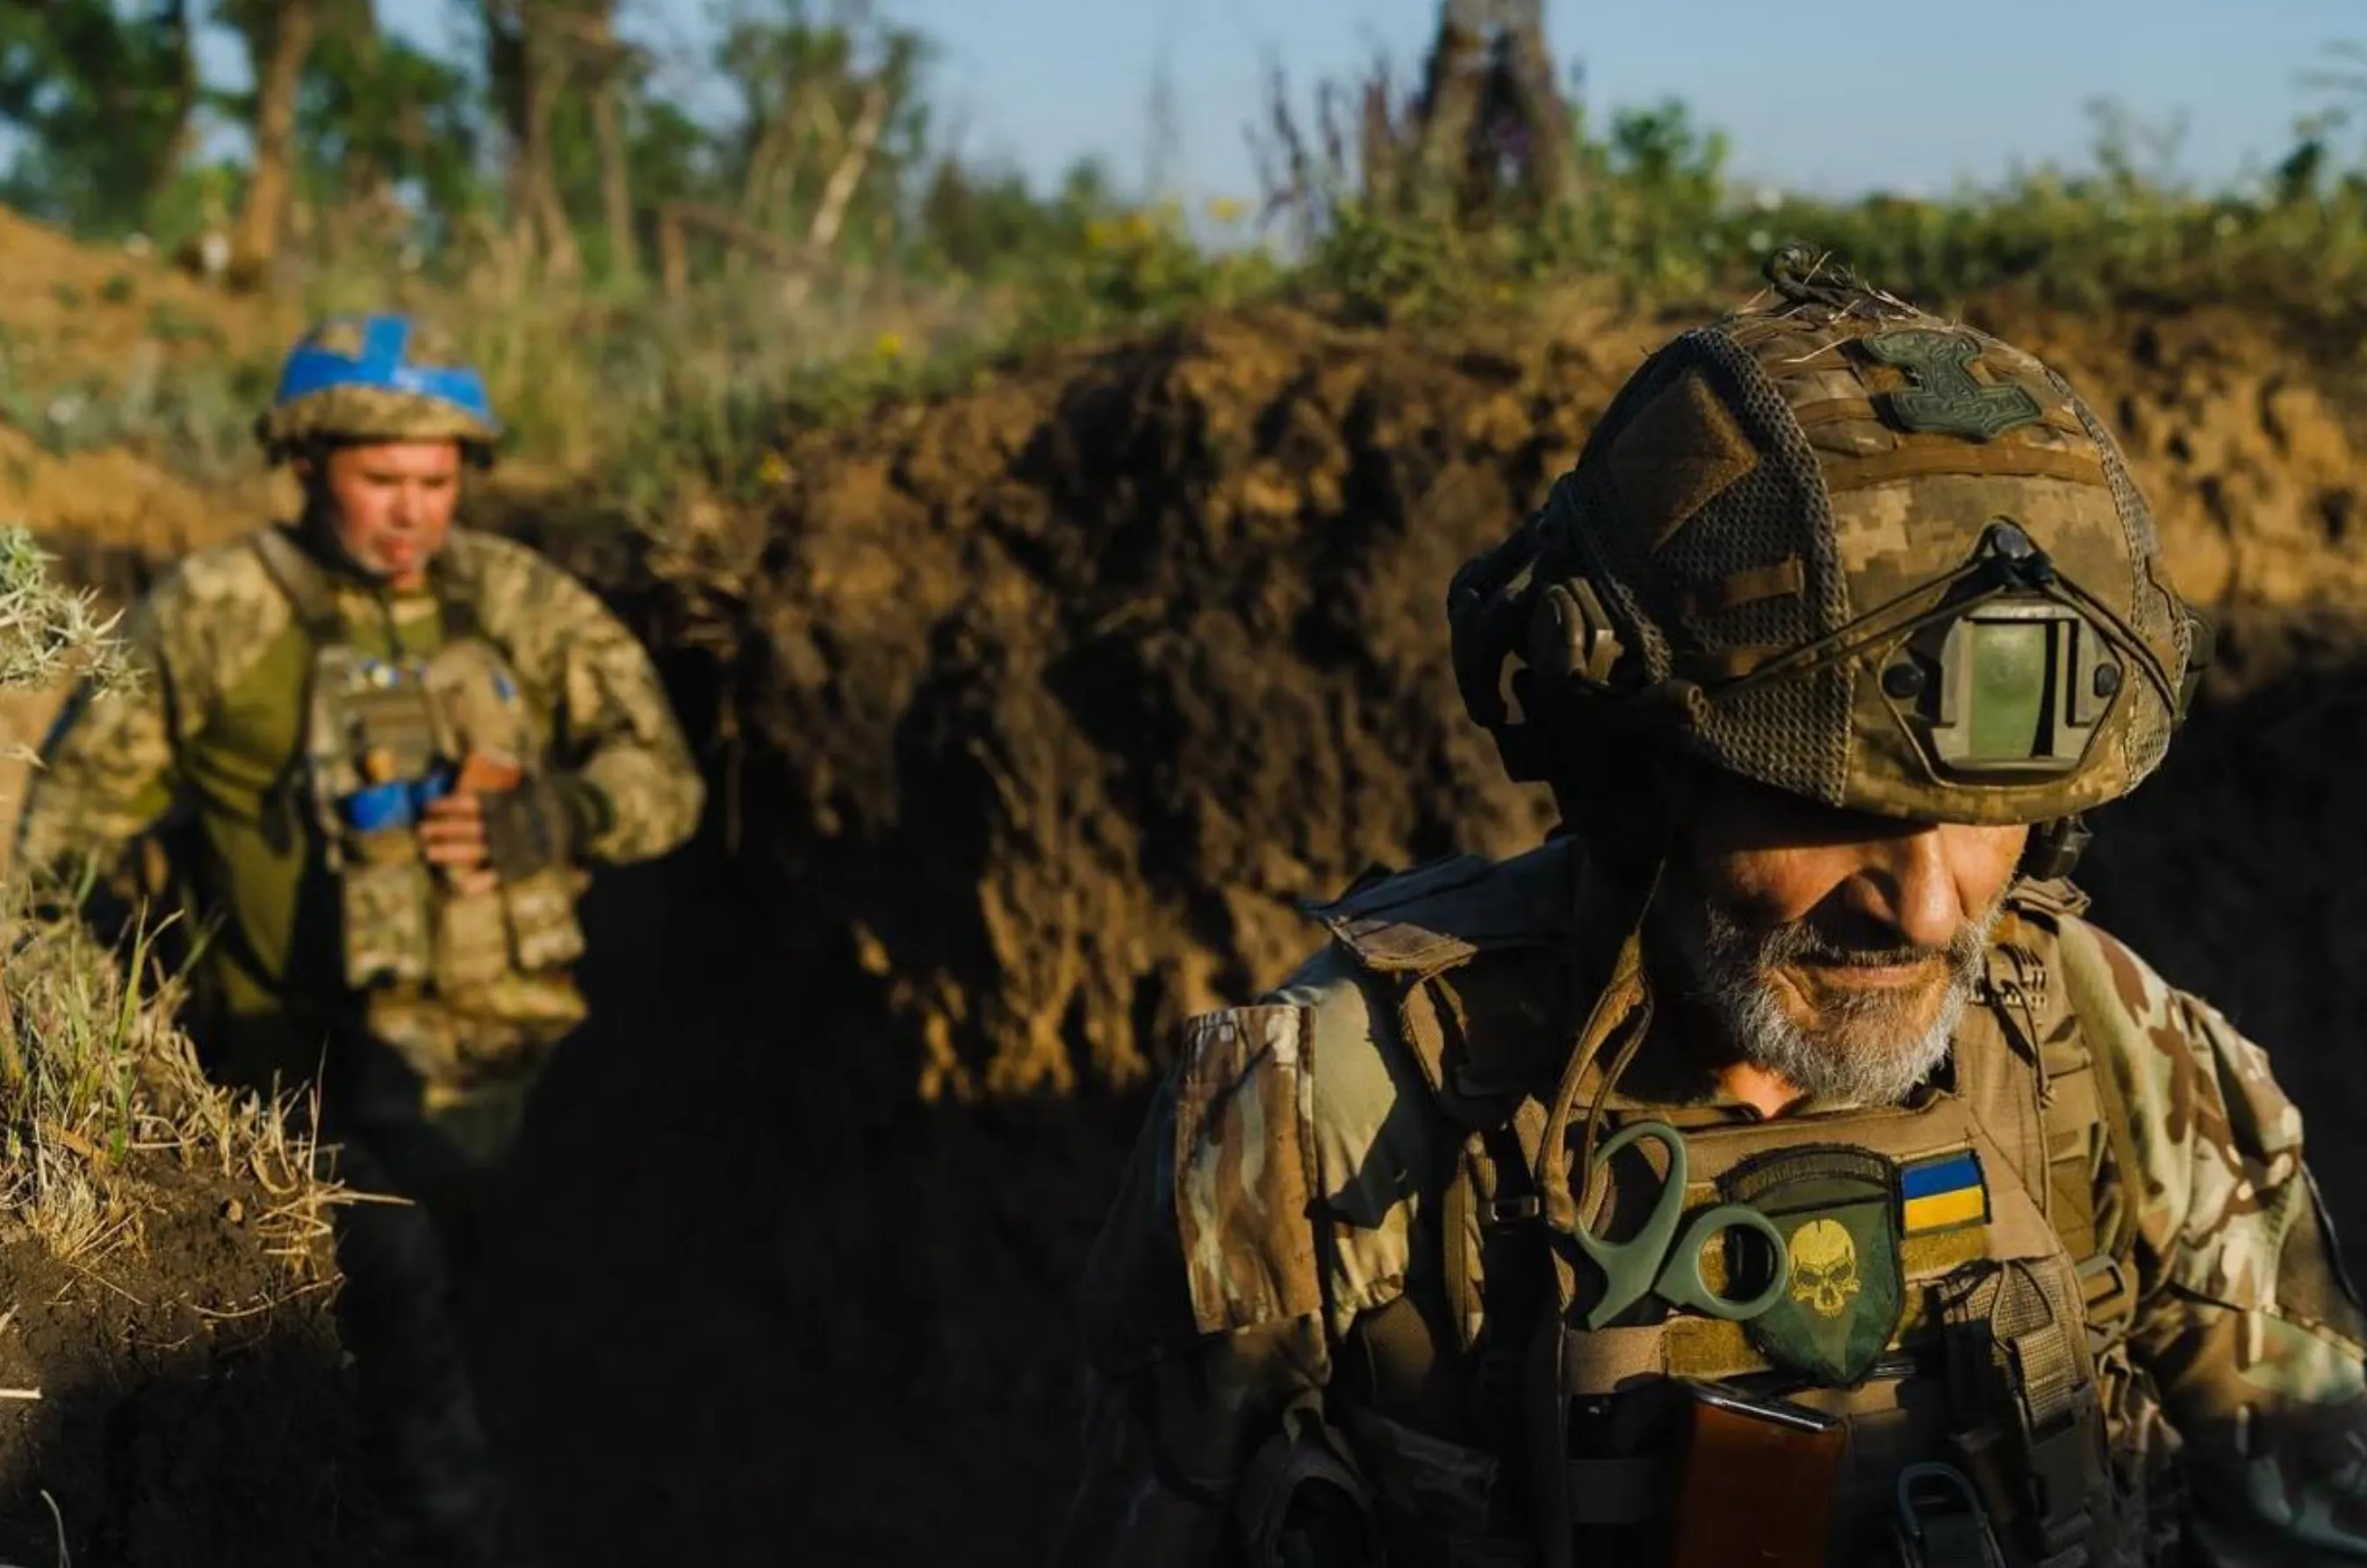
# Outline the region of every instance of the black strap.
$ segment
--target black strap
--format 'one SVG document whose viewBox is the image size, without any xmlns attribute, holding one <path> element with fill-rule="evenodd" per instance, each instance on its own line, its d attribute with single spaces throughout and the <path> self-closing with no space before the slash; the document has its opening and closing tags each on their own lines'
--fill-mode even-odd
<svg viewBox="0 0 2367 1568">
<path fill-rule="evenodd" d="M 477 638 L 493 644 L 505 662 L 513 662 L 509 649 L 487 633 L 480 611 L 480 585 L 473 546 L 465 535 L 455 533 L 428 565 L 429 584 L 442 617 L 444 637 L 447 643 Z"/>
</svg>

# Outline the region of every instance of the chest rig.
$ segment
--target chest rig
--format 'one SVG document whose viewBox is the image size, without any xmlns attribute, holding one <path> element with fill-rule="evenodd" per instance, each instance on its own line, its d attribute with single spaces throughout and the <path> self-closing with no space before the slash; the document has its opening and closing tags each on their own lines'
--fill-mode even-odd
<svg viewBox="0 0 2367 1568">
<path fill-rule="evenodd" d="M 1770 1404 L 1830 1433 L 1829 1481 L 1774 1495 L 1772 1512 L 1814 1514 L 1812 1561 L 1940 1568 L 2083 1568 L 2168 1561 L 2169 1440 L 2125 1345 L 2133 1238 L 2117 1185 L 2133 1162 L 2112 1081 L 2091 1057 L 2056 973 L 2055 923 L 2081 906 L 2064 884 L 2017 888 L 1958 1034 L 1947 1079 L 1903 1107 L 1745 1121 L 1732 1107 L 1658 1103 L 1602 1089 L 1601 1070 L 1643 1026 L 1632 944 L 1614 957 L 1617 928 L 1584 929 L 1576 852 L 1551 845 L 1502 867 L 1471 860 L 1363 886 L 1319 913 L 1342 948 L 1398 1002 L 1397 1030 L 1462 1141 L 1433 1223 L 1436 1287 L 1428 1311 L 1410 1296 L 1357 1325 L 1346 1363 L 1372 1368 L 1369 1388 L 1458 1387 L 1452 1409 L 1431 1399 L 1425 1417 L 1489 1456 L 1484 1504 L 1404 1508 L 1378 1486 L 1394 1562 L 1624 1568 L 1715 1561 L 1801 1562 L 1802 1556 L 1730 1554 L 1784 1536 L 1784 1517 L 1741 1518 L 1744 1534 L 1705 1550 L 1761 1463 L 1750 1447 L 1701 1456 L 1704 1402 Z M 1739 1227 L 1699 1252 L 1699 1275 L 1715 1294 L 1745 1297 L 1781 1283 L 1772 1306 L 1743 1322 L 1648 1299 L 1604 1312 L 1609 1280 L 1578 1238 L 1635 1235 L 1671 1179 L 1674 1160 L 1646 1123 L 1671 1128 L 1682 1144 L 1682 1213 L 1690 1221 L 1723 1203 L 1747 1203 L 1784 1238 L 1786 1261 Z M 1378 1422 L 1347 1412 L 1346 1430 L 1401 1450 L 1444 1434 L 1408 1434 L 1402 1410 Z M 1600 1064 L 1557 1117 L 1555 1077 L 1574 1048 Z"/>
<path fill-rule="evenodd" d="M 389 632 L 390 658 L 357 648 L 334 586 L 319 567 L 279 529 L 257 534 L 255 547 L 312 646 L 300 763 L 301 793 L 319 829 L 323 861 L 337 887 L 344 982 L 359 996 L 368 1033 L 393 1048 L 436 1094 L 455 1092 L 520 1068 L 583 1021 L 585 1005 L 568 970 L 584 947 L 574 907 L 582 881 L 557 829 L 561 818 L 544 778 L 543 737 L 504 650 L 481 634 L 467 579 L 441 559 L 434 581 L 443 636 L 434 653 L 406 657 Z M 461 789 L 483 801 L 494 886 L 465 892 L 425 858 L 416 829 L 429 803 Z"/>
</svg>

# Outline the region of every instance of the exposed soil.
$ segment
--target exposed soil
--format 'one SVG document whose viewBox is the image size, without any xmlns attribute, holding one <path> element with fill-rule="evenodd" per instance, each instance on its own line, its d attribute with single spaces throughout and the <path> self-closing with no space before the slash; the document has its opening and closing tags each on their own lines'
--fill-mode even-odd
<svg viewBox="0 0 2367 1568">
<path fill-rule="evenodd" d="M 377 1514 L 358 1470 L 358 1447 L 325 1284 L 300 1285 L 260 1221 L 268 1197 L 253 1183 L 161 1154 L 138 1155 L 111 1179 L 111 1239 L 68 1261 L 13 1220 L 0 1224 L 0 1381 L 15 1392 L 0 1396 L 0 1562 L 61 1564 L 61 1539 L 74 1562 L 141 1568 L 217 1568 L 229 1563 L 292 1568 L 368 1563 Z"/>
<path fill-rule="evenodd" d="M 1501 783 L 1485 739 L 1464 722 L 1444 662 L 1443 587 L 1455 564 L 1504 532 L 1570 459 L 1592 418 L 1656 329 L 1432 341 L 1351 333 L 1268 313 L 1039 367 L 962 398 L 792 445 L 779 497 L 764 515 L 697 506 L 622 581 L 713 721 L 726 811 L 753 874 L 782 893 L 798 933 L 851 955 L 918 1047 L 921 1098 L 1016 1097 L 1138 1081 L 1162 1023 L 1277 975 L 1308 939 L 1292 906 L 1378 861 L 1527 842 L 1546 823 L 1538 795 Z M 2242 317 L 2208 311 L 2099 331 L 2093 322 L 2042 316 L 2018 335 L 2068 364 L 2120 409 L 2178 581 L 2196 601 L 2259 625 L 2361 603 L 2367 555 L 2348 534 L 2361 495 L 2354 423 Z"/>
<path fill-rule="evenodd" d="M 81 533 L 153 551 L 178 552 L 218 537 L 256 510 L 277 504 L 280 492 L 258 471 L 203 483 L 192 481 L 158 455 L 119 445 L 90 446 L 82 437 L 62 441 L 49 419 L 51 404 L 116 395 L 134 382 L 164 388 L 199 369 L 218 376 L 225 364 L 261 364 L 294 328 L 288 310 L 226 295 L 156 256 L 78 243 L 62 232 L 0 208 L 0 522 L 22 521 L 51 533 Z"/>
</svg>

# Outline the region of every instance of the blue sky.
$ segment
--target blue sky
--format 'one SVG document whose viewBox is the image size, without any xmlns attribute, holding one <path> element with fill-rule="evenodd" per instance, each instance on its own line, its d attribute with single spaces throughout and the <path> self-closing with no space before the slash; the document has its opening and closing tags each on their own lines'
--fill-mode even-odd
<svg viewBox="0 0 2367 1568">
<path fill-rule="evenodd" d="M 2333 39 L 2367 40 L 2367 8 L 2355 0 L 1987 0 L 1978 6 L 1850 0 L 1547 0 L 1548 30 L 1557 55 L 1581 62 L 1589 101 L 1606 107 L 1678 96 L 1733 137 L 1735 170 L 1751 179 L 1821 193 L 1942 193 L 1961 180 L 1998 181 L 2018 164 L 2084 162 L 2093 138 L 2090 102 L 2115 98 L 2148 125 L 2188 118 L 2179 167 L 2208 182 L 2273 163 L 2290 146 L 2293 120 L 2314 103 L 2299 79 Z M 1251 194 L 1255 181 L 1241 130 L 1262 112 L 1266 59 L 1279 60 L 1305 97 L 1319 77 L 1355 73 L 1378 48 L 1410 72 L 1434 25 L 1435 0 L 882 0 L 881 9 L 939 39 L 942 99 L 970 149 L 1007 158 L 1047 183 L 1076 156 L 1097 152 L 1130 185 L 1150 166 L 1150 85 L 1162 64 L 1173 85 L 1178 132 L 1161 156 L 1172 186 L 1188 194 Z M 650 42 L 695 51 L 714 11 L 707 0 L 624 0 L 631 29 Z M 388 24 L 426 40 L 448 38 L 453 0 L 378 0 Z"/>
</svg>

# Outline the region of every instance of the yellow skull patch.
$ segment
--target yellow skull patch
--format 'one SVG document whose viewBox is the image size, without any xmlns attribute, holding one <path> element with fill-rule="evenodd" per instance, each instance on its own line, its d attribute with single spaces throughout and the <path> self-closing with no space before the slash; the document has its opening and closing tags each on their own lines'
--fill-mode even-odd
<svg viewBox="0 0 2367 1568">
<path fill-rule="evenodd" d="M 1791 1297 L 1824 1318 L 1839 1317 L 1848 1308 L 1851 1299 L 1861 1292 L 1856 1247 L 1848 1229 L 1832 1219 L 1819 1218 L 1803 1224 L 1792 1233 L 1787 1243 L 1791 1258 Z"/>
</svg>

